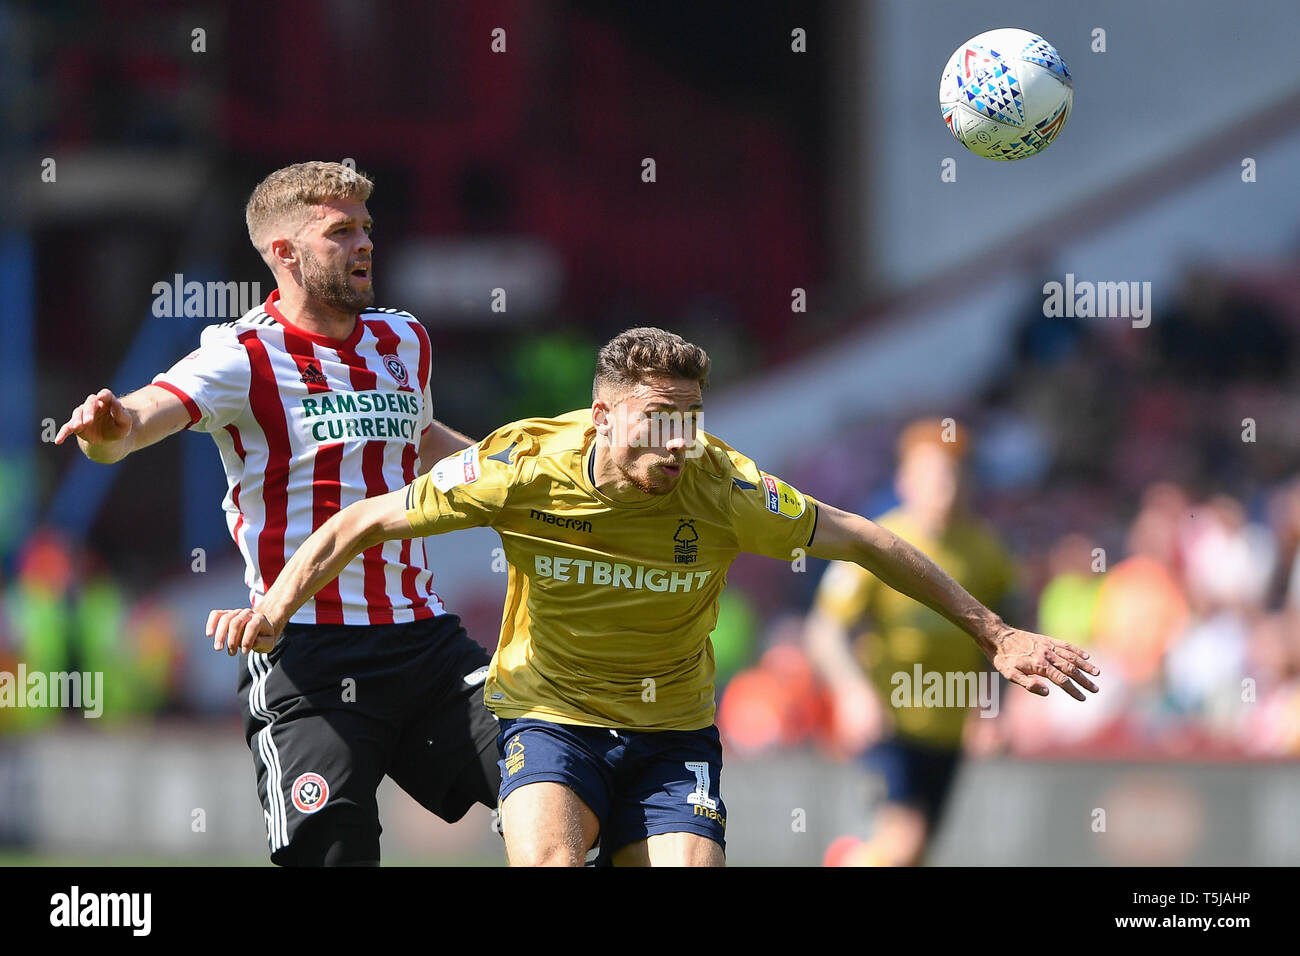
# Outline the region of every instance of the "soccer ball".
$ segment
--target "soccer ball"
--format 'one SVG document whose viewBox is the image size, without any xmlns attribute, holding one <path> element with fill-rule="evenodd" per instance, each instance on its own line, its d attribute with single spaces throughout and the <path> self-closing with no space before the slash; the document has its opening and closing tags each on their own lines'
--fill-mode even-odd
<svg viewBox="0 0 1300 956">
<path fill-rule="evenodd" d="M 1018 160 L 1038 153 L 1052 143 L 1069 118 L 1073 97 L 1072 80 L 1058 51 L 1042 37 L 1021 29 L 1005 28 L 983 32 L 960 46 L 948 61 L 940 80 L 939 101 L 943 120 L 958 141 L 977 155 L 996 160 Z"/>
</svg>

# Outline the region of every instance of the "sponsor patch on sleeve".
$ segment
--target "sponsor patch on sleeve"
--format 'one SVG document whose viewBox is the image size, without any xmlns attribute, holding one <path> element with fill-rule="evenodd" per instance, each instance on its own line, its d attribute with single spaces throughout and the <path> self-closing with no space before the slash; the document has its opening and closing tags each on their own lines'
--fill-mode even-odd
<svg viewBox="0 0 1300 956">
<path fill-rule="evenodd" d="M 438 461 L 431 470 L 434 484 L 438 491 L 445 493 L 457 485 L 473 483 L 478 480 L 480 472 L 478 453 L 478 446 L 473 446 Z"/>
<path fill-rule="evenodd" d="M 769 511 L 793 519 L 799 517 L 805 512 L 806 502 L 802 494 L 780 479 L 765 473 L 761 473 L 764 490 L 766 494 L 766 503 Z"/>
</svg>

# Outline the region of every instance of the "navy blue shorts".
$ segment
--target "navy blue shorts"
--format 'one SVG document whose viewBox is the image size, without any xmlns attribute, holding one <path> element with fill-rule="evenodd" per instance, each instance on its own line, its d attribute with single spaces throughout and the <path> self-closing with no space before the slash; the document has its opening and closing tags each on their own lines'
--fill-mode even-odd
<svg viewBox="0 0 1300 956">
<path fill-rule="evenodd" d="M 931 829 L 936 826 L 950 793 L 961 756 L 960 749 L 934 748 L 899 737 L 891 737 L 880 741 L 863 754 L 862 759 L 867 768 L 884 778 L 888 802 L 912 807 L 922 813 Z"/>
<path fill-rule="evenodd" d="M 600 824 L 601 864 L 620 848 L 653 835 L 672 832 L 695 832 L 725 847 L 726 808 L 720 796 L 721 746 L 717 726 L 695 731 L 631 731 L 554 723 L 533 718 L 501 718 L 498 742 L 502 754 L 500 802 L 519 786 L 543 781 L 558 782 L 570 788 L 593 811 Z"/>
</svg>

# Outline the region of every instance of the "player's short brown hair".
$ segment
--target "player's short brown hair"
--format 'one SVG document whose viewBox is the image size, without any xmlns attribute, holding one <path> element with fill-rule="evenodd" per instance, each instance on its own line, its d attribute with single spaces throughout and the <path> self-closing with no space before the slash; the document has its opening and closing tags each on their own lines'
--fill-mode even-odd
<svg viewBox="0 0 1300 956">
<path fill-rule="evenodd" d="M 658 328 L 643 327 L 625 330 L 602 347 L 598 353 L 592 395 L 597 398 L 602 390 L 626 391 L 641 383 L 648 377 L 657 375 L 696 381 L 702 390 L 706 387 L 711 364 L 708 355 L 701 347 L 685 341 L 681 336 Z"/>
<path fill-rule="evenodd" d="M 960 462 L 966 455 L 969 448 L 967 428 L 951 419 L 932 418 L 913 421 L 904 428 L 898 439 L 897 450 L 899 460 L 904 459 L 911 450 L 922 445 L 933 445 L 944 451 L 956 461 Z"/>
<path fill-rule="evenodd" d="M 288 215 L 302 215 L 306 208 L 332 200 L 355 199 L 364 202 L 371 194 L 373 183 L 368 177 L 349 166 L 339 162 L 309 161 L 288 166 L 271 173 L 255 187 L 246 206 L 246 222 L 250 239 L 257 250 L 265 257 L 269 240 L 268 231 Z"/>
</svg>

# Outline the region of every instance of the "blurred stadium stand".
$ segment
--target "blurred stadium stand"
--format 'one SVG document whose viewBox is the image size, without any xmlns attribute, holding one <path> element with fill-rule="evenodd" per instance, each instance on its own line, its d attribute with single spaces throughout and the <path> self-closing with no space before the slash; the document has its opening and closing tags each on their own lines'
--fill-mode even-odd
<svg viewBox="0 0 1300 956">
<path fill-rule="evenodd" d="M 1125 3 L 1074 14 L 1010 5 L 1078 56 L 1076 115 L 1054 149 L 1025 168 L 960 158 L 960 175 L 989 183 L 956 211 L 934 156 L 955 154 L 931 97 L 944 56 L 979 25 L 921 39 L 901 0 L 864 4 L 866 22 L 816 3 L 798 14 L 811 36 L 858 32 L 855 61 L 790 66 L 788 17 L 698 3 L 685 23 L 581 2 L 386 5 L 238 2 L 166 12 L 142 0 L 109 0 L 96 6 L 0 4 L 6 50 L 0 85 L 11 132 L 0 156 L 30 180 L 44 156 L 58 159 L 58 184 L 19 190 L 1 264 L 11 296 L 0 368 L 22 429 L 2 438 L 0 667 L 103 669 L 115 676 L 104 720 L 0 708 L 0 845 L 61 857 L 261 860 L 262 828 L 234 712 L 234 669 L 201 639 L 206 609 L 247 598 L 218 507 L 225 486 L 207 437 L 189 435 L 107 471 L 39 441 L 29 423 L 65 415 L 92 386 L 131 390 L 190 349 L 206 319 L 159 319 L 150 312 L 153 282 L 175 275 L 271 284 L 243 231 L 243 200 L 269 169 L 306 158 L 352 159 L 373 175 L 380 302 L 411 309 L 430 326 L 440 356 L 436 414 L 467 432 L 587 403 L 593 348 L 627 325 L 661 324 L 704 344 L 717 363 L 706 426 L 813 496 L 874 515 L 890 507 L 893 437 L 912 414 L 950 415 L 973 426 L 977 462 L 976 506 L 1021 560 L 1023 622 L 1092 648 L 1103 666 L 1103 693 L 1084 704 L 1005 690 L 1003 714 L 977 730 L 935 863 L 1297 863 L 1300 773 L 1300 414 L 1300 220 L 1286 172 L 1300 168 L 1300 74 L 1292 58 L 1232 76 L 1246 119 L 1225 125 L 1229 96 L 1111 157 L 1129 119 L 1092 108 L 1107 84 L 1140 87 L 1162 60 L 1125 55 Z M 825 698 L 797 654 L 799 623 L 819 574 L 746 557 L 736 564 L 717 633 L 732 862 L 816 864 L 833 836 L 860 828 L 871 782 L 827 750 Z M 497 862 L 501 850 L 485 819 L 448 829 L 390 788 L 384 806 L 386 858 Z M 441 586 L 478 640 L 493 642 L 505 582 L 490 570 L 493 534 L 431 540 Z M 1120 319 L 1045 319 L 1041 285 L 1064 277 L 1152 281 L 1155 319 L 1145 330 Z M 885 67 L 864 55 L 884 45 L 907 109 L 868 110 Z M 472 277 L 499 275 L 512 268 L 510 320 L 494 315 Z M 1114 76 L 1085 52 L 1093 14 L 1110 25 Z M 1063 804 L 1078 811 L 1079 834 L 1055 834 L 1036 813 Z M 1011 826 L 1039 833 L 1032 858 L 1014 855 L 996 836 Z M 1258 184 L 1240 181 L 1243 142 L 1262 170 Z M 510 56 L 491 54 L 487 38 L 506 23 Z M 809 289 L 811 313 L 790 314 L 792 288 Z M 902 114 L 905 150 L 879 124 Z M 1109 808 L 1107 835 L 1088 830 L 1094 808 Z M 657 183 L 640 181 L 642 158 L 657 159 Z M 191 53 L 191 29 L 202 26 L 208 53 Z M 196 808 L 206 809 L 206 840 L 189 826 Z M 1278 22 L 1298 23 L 1292 6 L 1271 5 Z M 193 548 L 206 549 L 206 571 L 192 572 Z M 807 831 L 791 829 L 792 810 L 807 810 Z M 987 246 L 1013 249 L 988 267 Z"/>
</svg>

